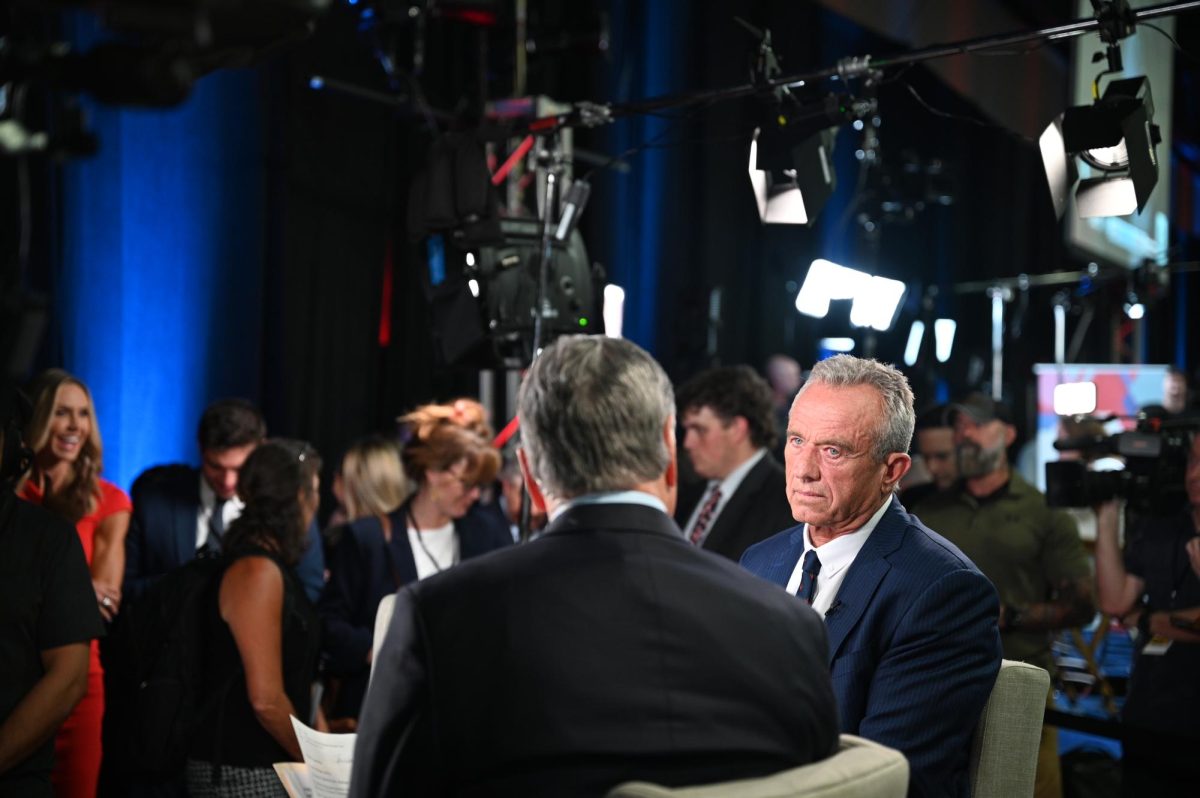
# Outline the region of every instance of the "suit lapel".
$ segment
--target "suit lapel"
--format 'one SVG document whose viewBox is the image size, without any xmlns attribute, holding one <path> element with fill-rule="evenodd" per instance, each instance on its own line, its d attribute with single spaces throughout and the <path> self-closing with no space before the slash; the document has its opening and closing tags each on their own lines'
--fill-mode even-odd
<svg viewBox="0 0 1200 798">
<path fill-rule="evenodd" d="M 906 529 L 906 522 L 897 500 L 891 499 L 891 503 L 859 553 L 849 567 L 830 612 L 826 612 L 826 622 L 829 639 L 829 654 L 831 663 L 836 657 L 848 633 L 856 626 L 890 568 L 887 557 L 900 546 Z"/>
<path fill-rule="evenodd" d="M 195 558 L 197 546 L 196 541 L 199 511 L 201 507 L 201 495 L 200 480 L 203 478 L 198 470 L 190 470 L 188 484 L 180 483 L 180 502 L 173 516 L 176 564 L 181 565 Z"/>
<path fill-rule="evenodd" d="M 769 555 L 769 559 L 762 571 L 760 576 L 782 587 L 786 588 L 797 563 L 804 552 L 804 525 L 800 524 L 787 532 L 779 535 Z"/>
<path fill-rule="evenodd" d="M 764 455 L 739 484 L 738 488 L 722 510 L 709 534 L 702 545 L 706 549 L 715 549 L 728 538 L 735 536 L 742 527 L 753 499 L 765 480 L 769 467 L 767 460 L 768 455 Z M 768 534 L 778 530 L 763 530 Z"/>
<path fill-rule="evenodd" d="M 674 519 L 681 530 L 685 528 L 700 499 L 707 493 L 708 481 L 703 479 L 702 481 L 689 483 L 680 487 Z"/>
<path fill-rule="evenodd" d="M 384 541 L 382 530 L 377 519 L 371 518 L 377 532 L 376 538 L 383 544 L 383 554 L 391 558 L 389 565 L 394 567 L 394 571 L 389 567 L 389 576 L 399 580 L 399 586 L 416 582 L 418 577 L 415 561 L 408 535 L 407 503 L 390 514 L 391 536 L 390 543 Z"/>
</svg>

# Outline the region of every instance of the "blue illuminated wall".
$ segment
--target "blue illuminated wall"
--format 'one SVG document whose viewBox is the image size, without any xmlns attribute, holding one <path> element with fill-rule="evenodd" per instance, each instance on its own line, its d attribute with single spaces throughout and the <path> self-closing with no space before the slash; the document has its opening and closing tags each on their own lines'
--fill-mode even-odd
<svg viewBox="0 0 1200 798">
<path fill-rule="evenodd" d="M 661 274 L 660 265 L 667 242 L 662 217 L 666 203 L 673 201 L 668 192 L 669 152 L 649 147 L 630 157 L 633 168 L 627 173 L 610 173 L 600 178 L 615 184 L 602 213 L 608 221 L 607 236 L 613 243 L 608 281 L 622 286 L 626 292 L 624 336 L 653 353 L 656 345 Z M 687 4 L 679 0 L 666 0 L 645 4 L 626 0 L 612 0 L 612 15 L 624 34 L 613 43 L 622 49 L 613 58 L 617 65 L 610 85 L 613 102 L 620 103 L 674 93 L 686 86 L 682 62 Z M 654 116 L 638 116 L 619 120 L 612 128 L 609 146 L 612 153 L 623 152 L 668 133 L 669 120 Z"/>
<path fill-rule="evenodd" d="M 264 210 L 263 119 L 258 75 L 248 72 L 220 72 L 202 79 L 185 105 L 172 110 L 89 109 L 90 124 L 100 138 L 100 155 L 70 162 L 62 170 L 62 265 L 56 277 L 55 305 L 62 365 L 82 378 L 92 390 L 105 446 L 105 476 L 126 489 L 141 470 L 163 462 L 196 461 L 195 426 L 205 403 L 222 395 L 259 396 Z M 92 31 L 78 28 L 72 39 L 86 42 Z"/>
</svg>

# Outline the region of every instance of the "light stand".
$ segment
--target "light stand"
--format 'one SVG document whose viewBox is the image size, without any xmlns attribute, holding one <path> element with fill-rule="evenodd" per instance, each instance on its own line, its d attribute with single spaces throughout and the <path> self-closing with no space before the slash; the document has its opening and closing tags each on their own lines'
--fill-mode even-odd
<svg viewBox="0 0 1200 798">
<path fill-rule="evenodd" d="M 547 311 L 546 296 L 548 277 L 553 256 L 553 246 L 556 228 L 555 219 L 559 196 L 561 192 L 560 183 L 563 173 L 563 160 L 555 144 L 556 132 L 552 132 L 539 138 L 538 160 L 545 169 L 545 181 L 540 262 L 534 306 L 534 331 L 529 362 L 537 358 L 542 348 L 544 319 Z"/>
</svg>

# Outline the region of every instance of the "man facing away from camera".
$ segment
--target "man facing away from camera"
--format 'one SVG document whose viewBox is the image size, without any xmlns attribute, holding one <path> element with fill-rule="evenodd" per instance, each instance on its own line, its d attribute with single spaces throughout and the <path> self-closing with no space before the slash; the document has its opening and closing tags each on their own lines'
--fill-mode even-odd
<svg viewBox="0 0 1200 798">
<path fill-rule="evenodd" d="M 825 629 L 812 609 L 741 570 L 735 563 L 690 545 L 670 518 L 676 495 L 676 447 L 673 391 L 666 375 L 647 353 L 625 340 L 580 336 L 563 338 L 546 348 L 527 374 L 520 390 L 521 460 L 533 504 L 546 509 L 550 522 L 544 534 L 530 543 L 473 560 L 400 590 L 361 715 L 350 795 L 601 795 L 622 781 L 637 779 L 675 786 L 759 776 L 827 757 L 837 746 L 836 708 L 827 669 Z"/>
</svg>

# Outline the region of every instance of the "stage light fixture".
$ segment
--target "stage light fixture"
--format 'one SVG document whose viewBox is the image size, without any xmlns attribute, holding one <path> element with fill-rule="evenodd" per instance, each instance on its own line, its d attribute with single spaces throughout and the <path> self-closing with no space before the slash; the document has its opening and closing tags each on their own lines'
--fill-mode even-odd
<svg viewBox="0 0 1200 798">
<path fill-rule="evenodd" d="M 796 309 L 806 315 L 823 318 L 828 315 L 831 300 L 851 300 L 850 320 L 853 325 L 885 331 L 891 328 L 906 288 L 903 282 L 869 274 L 822 259 L 813 260 L 795 302 Z"/>
<path fill-rule="evenodd" d="M 1153 122 L 1154 108 L 1149 80 L 1144 75 L 1113 81 L 1106 88 L 1103 96 L 1092 105 L 1069 108 L 1044 131 L 1039 141 L 1045 172 L 1056 214 L 1061 219 L 1071 187 L 1079 174 L 1073 161 L 1077 157 L 1087 166 L 1075 192 L 1077 210 L 1081 217 L 1123 216 L 1142 211 L 1158 180 L 1157 146 L 1161 141 L 1160 129 Z"/>
<path fill-rule="evenodd" d="M 836 128 L 820 130 L 797 141 L 794 132 L 781 128 L 756 128 L 751 141 L 748 170 L 761 221 L 766 224 L 805 224 L 810 226 L 835 189 L 836 178 L 832 159 Z"/>
<path fill-rule="evenodd" d="M 615 284 L 606 284 L 603 293 L 603 305 L 602 316 L 604 321 L 605 335 L 611 338 L 622 338 L 623 324 L 623 314 L 625 298 L 625 292 L 623 288 Z"/>
<path fill-rule="evenodd" d="M 1123 307 L 1125 313 L 1128 318 L 1135 321 L 1140 320 L 1145 317 L 1145 306 L 1136 293 L 1131 291 L 1127 295 Z"/>
<path fill-rule="evenodd" d="M 827 337 L 819 340 L 818 345 L 819 349 L 833 353 L 848 353 L 853 351 L 855 346 L 855 342 L 853 338 L 845 337 Z"/>
<path fill-rule="evenodd" d="M 920 320 L 914 320 L 911 327 L 904 354 L 904 364 L 910 367 L 915 365 L 919 355 L 921 344 L 924 338 L 925 326 L 924 322 Z"/>
<path fill-rule="evenodd" d="M 941 318 L 934 321 L 935 356 L 938 362 L 943 363 L 948 361 L 951 355 L 957 325 L 956 320 Z"/>
<path fill-rule="evenodd" d="M 1055 414 L 1061 416 L 1088 415 L 1094 413 L 1097 405 L 1097 387 L 1095 383 L 1090 381 L 1056 384 L 1053 390 L 1053 404 Z"/>
</svg>

